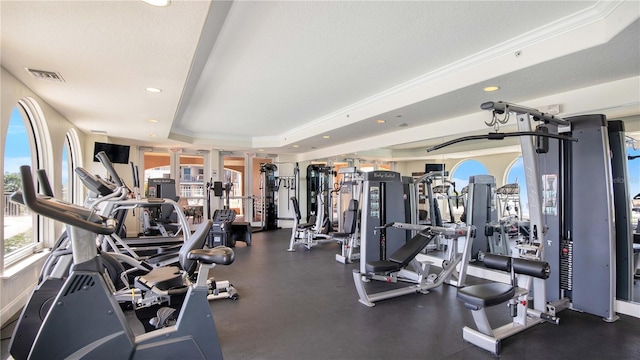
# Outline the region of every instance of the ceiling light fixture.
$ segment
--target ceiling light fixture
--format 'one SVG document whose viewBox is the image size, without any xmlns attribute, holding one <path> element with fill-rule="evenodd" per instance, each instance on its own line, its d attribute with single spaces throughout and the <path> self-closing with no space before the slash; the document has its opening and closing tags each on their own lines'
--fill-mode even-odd
<svg viewBox="0 0 640 360">
<path fill-rule="evenodd" d="M 498 86 L 488 86 L 484 88 L 483 87 L 483 91 L 488 92 L 493 92 L 498 90 L 501 88 Z"/>
<path fill-rule="evenodd" d="M 378 124 L 382 124 L 386 122 L 386 121 L 382 119 L 378 119 L 374 121 Z"/>
<path fill-rule="evenodd" d="M 291 146 L 294 148 L 299 148 L 299 145 L 295 144 Z"/>
<path fill-rule="evenodd" d="M 155 138 L 156 136 L 156 134 L 149 134 L 148 136 L 152 138 Z"/>
<path fill-rule="evenodd" d="M 257 151 L 261 152 L 264 152 L 264 149 L 260 149 Z"/>
<path fill-rule="evenodd" d="M 149 119 L 148 122 L 153 123 L 158 123 L 158 120 L 154 119 Z"/>
<path fill-rule="evenodd" d="M 158 7 L 165 7 L 170 5 L 170 0 L 141 0 L 144 2 L 150 5 Z"/>
<path fill-rule="evenodd" d="M 329 135 L 325 135 L 324 134 L 323 139 L 328 139 L 331 137 Z"/>
<path fill-rule="evenodd" d="M 161 93 L 162 91 L 161 89 L 152 87 L 148 87 L 145 89 L 147 92 L 156 93 Z"/>
</svg>

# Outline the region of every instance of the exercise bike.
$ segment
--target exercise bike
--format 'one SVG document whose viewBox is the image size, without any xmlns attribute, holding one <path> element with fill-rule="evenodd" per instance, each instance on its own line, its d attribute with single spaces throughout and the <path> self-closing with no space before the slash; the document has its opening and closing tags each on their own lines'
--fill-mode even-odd
<svg viewBox="0 0 640 360">
<path fill-rule="evenodd" d="M 215 325 L 207 299 L 208 290 L 206 282 L 209 271 L 217 264 L 228 265 L 234 261 L 234 253 L 230 248 L 200 249 L 189 252 L 187 258 L 198 262 L 200 269 L 196 282 L 189 285 L 184 302 L 174 324 L 135 337 L 113 293 L 113 282 L 106 275 L 95 245 L 96 234 L 108 235 L 116 231 L 115 219 L 104 217 L 82 207 L 58 201 L 52 197 L 36 195 L 30 166 L 22 166 L 20 170 L 22 178 L 23 191 L 14 193 L 11 197 L 12 201 L 24 203 L 33 212 L 67 224 L 67 232 L 72 243 L 73 268 L 48 311 L 26 358 L 34 359 L 47 358 L 187 358 L 222 359 L 222 353 Z M 166 281 L 167 267 L 153 270 L 139 280 L 150 283 Z"/>
</svg>

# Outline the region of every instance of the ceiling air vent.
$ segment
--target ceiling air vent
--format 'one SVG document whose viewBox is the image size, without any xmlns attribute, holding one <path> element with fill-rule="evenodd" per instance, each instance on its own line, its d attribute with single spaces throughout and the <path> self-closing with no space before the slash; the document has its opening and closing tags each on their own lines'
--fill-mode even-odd
<svg viewBox="0 0 640 360">
<path fill-rule="evenodd" d="M 103 130 L 91 130 L 90 129 L 91 133 L 99 135 L 107 135 L 107 131 Z"/>
<path fill-rule="evenodd" d="M 35 79 L 40 80 L 47 80 L 61 82 L 65 82 L 65 81 L 60 74 L 56 72 L 40 70 L 28 68 L 24 69 L 31 74 Z"/>
</svg>

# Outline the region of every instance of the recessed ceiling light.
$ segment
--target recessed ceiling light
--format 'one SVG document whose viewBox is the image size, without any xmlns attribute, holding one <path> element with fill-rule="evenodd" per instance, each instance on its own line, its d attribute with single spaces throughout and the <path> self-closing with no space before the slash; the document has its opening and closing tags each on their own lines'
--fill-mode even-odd
<svg viewBox="0 0 640 360">
<path fill-rule="evenodd" d="M 156 134 L 149 134 L 148 136 L 152 138 L 156 137 Z"/>
<path fill-rule="evenodd" d="M 323 139 L 328 139 L 331 137 L 329 135 L 325 135 L 324 134 Z"/>
<path fill-rule="evenodd" d="M 154 119 L 149 119 L 148 122 L 153 123 L 158 123 L 158 120 Z"/>
<path fill-rule="evenodd" d="M 299 145 L 295 144 L 291 146 L 294 148 L 299 148 Z"/>
<path fill-rule="evenodd" d="M 483 87 L 483 91 L 487 92 L 491 92 L 496 91 L 500 89 L 500 87 L 496 86 L 488 86 L 484 88 Z"/>
<path fill-rule="evenodd" d="M 386 121 L 382 119 L 378 119 L 374 121 L 378 124 L 382 124 L 386 122 Z"/>
<path fill-rule="evenodd" d="M 170 5 L 170 0 L 141 0 L 144 2 L 150 5 L 158 7 L 164 7 Z"/>
<path fill-rule="evenodd" d="M 406 123 L 402 123 L 397 126 L 401 127 L 408 127 L 408 124 Z"/>
<path fill-rule="evenodd" d="M 264 149 L 260 149 L 257 151 L 261 152 L 264 152 Z"/>
<path fill-rule="evenodd" d="M 162 92 L 162 90 L 158 88 L 150 87 L 148 87 L 145 89 L 147 92 L 158 93 Z"/>
</svg>

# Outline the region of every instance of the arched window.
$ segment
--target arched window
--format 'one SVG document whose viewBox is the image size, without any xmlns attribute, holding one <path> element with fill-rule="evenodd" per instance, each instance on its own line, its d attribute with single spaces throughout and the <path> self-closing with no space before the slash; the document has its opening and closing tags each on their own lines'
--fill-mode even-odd
<svg viewBox="0 0 640 360">
<path fill-rule="evenodd" d="M 65 200 L 74 203 L 82 203 L 81 194 L 81 190 L 77 184 L 77 179 L 74 173 L 74 169 L 79 166 L 82 166 L 79 160 L 82 158 L 81 149 L 77 133 L 74 129 L 70 129 L 66 134 L 63 148 L 62 159 L 62 176 L 61 180 L 62 186 L 62 194 Z"/>
<path fill-rule="evenodd" d="M 66 138 L 63 146 L 61 164 L 61 178 L 62 192 L 61 197 L 63 201 L 69 202 L 73 202 L 73 191 L 71 183 L 73 176 L 71 173 L 72 164 L 71 153 L 68 138 Z"/>
<path fill-rule="evenodd" d="M 519 184 L 521 209 L 520 210 L 522 218 L 529 218 L 529 212 L 526 181 L 524 169 L 523 160 L 522 156 L 519 156 L 507 169 L 506 173 L 505 184 L 511 184 L 515 183 Z"/>
<path fill-rule="evenodd" d="M 23 165 L 36 166 L 37 147 L 35 142 L 34 131 L 25 109 L 22 105 L 18 104 L 13 108 L 5 138 L 4 159 L 4 194 L 3 198 L 4 210 L 4 227 L 3 246 L 5 265 L 22 256 L 37 244 L 38 237 L 33 216 L 26 207 L 10 202 L 9 198 L 12 193 L 22 187 L 19 168 Z"/>
<path fill-rule="evenodd" d="M 450 181 L 454 182 L 456 191 L 461 192 L 469 183 L 469 177 L 476 175 L 484 175 L 488 174 L 488 171 L 482 163 L 476 160 L 464 160 L 455 166 L 454 167 L 450 174 Z M 457 206 L 452 210 L 453 215 L 457 217 L 461 216 L 464 209 L 462 206 Z M 439 205 L 442 211 L 447 211 L 447 207 L 445 203 Z M 443 218 L 448 215 L 443 214 Z"/>
<path fill-rule="evenodd" d="M 487 168 L 480 162 L 476 160 L 464 160 L 454 167 L 452 172 L 450 176 L 451 181 L 456 182 L 456 189 L 461 189 L 469 184 L 469 177 L 475 175 L 484 175 L 489 174 Z"/>
</svg>

